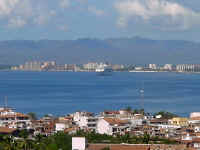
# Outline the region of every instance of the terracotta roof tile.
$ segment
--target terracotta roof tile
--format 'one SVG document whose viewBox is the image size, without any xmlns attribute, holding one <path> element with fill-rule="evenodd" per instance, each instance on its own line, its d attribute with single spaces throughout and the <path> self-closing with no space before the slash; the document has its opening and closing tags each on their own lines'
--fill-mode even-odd
<svg viewBox="0 0 200 150">
<path fill-rule="evenodd" d="M 145 145 L 129 145 L 115 144 L 117 145 L 113 144 L 108 145 L 110 144 L 89 144 L 88 150 L 100 150 L 104 148 L 109 147 L 110 149 L 111 150 L 148 150 L 149 148 L 149 146 Z"/>
<path fill-rule="evenodd" d="M 119 114 L 119 111 L 104 111 L 105 114 L 111 114 L 109 115 L 114 114 Z"/>
<path fill-rule="evenodd" d="M 9 134 L 12 133 L 18 129 L 5 127 L 0 127 L 0 133 L 5 133 Z"/>
<path fill-rule="evenodd" d="M 111 125 L 123 125 L 128 124 L 128 121 L 127 120 L 123 120 L 115 118 L 105 118 L 103 119 Z"/>
<path fill-rule="evenodd" d="M 192 141 L 192 142 L 199 143 L 200 143 L 200 138 L 194 138 Z"/>
<path fill-rule="evenodd" d="M 4 115 L 0 115 L 0 118 L 8 118 L 21 117 L 28 117 L 30 116 L 20 113 L 15 113 L 17 114 L 12 114 Z"/>
<path fill-rule="evenodd" d="M 104 148 L 109 147 L 110 149 L 111 150 L 159 150 L 157 149 L 162 150 L 160 149 L 165 150 L 169 149 L 172 150 L 196 150 L 193 148 L 187 148 L 186 145 L 181 144 L 179 145 L 173 145 L 157 144 L 152 145 L 138 144 L 131 144 L 133 145 L 125 144 L 89 144 L 87 150 L 102 150 Z"/>
<path fill-rule="evenodd" d="M 193 118 L 189 118 L 192 120 L 200 120 L 200 117 L 191 117 Z"/>
<path fill-rule="evenodd" d="M 68 128 L 63 131 L 66 133 L 67 133 L 78 130 L 78 128 L 76 127 L 71 127 L 73 128 Z"/>
</svg>

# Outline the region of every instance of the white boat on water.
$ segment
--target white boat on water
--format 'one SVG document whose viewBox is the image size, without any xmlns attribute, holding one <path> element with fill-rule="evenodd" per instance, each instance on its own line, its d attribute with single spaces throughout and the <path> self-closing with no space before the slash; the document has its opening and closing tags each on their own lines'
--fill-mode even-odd
<svg viewBox="0 0 200 150">
<path fill-rule="evenodd" d="M 95 72 L 96 71 L 98 75 L 111 75 L 113 71 L 111 66 L 106 64 L 100 63 L 100 65 L 96 68 Z"/>
</svg>

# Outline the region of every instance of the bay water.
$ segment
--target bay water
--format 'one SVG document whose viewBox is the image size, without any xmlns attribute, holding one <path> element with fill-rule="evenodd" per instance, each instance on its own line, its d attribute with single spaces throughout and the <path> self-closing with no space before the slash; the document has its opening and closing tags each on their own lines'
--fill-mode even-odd
<svg viewBox="0 0 200 150">
<path fill-rule="evenodd" d="M 5 106 L 4 96 L 8 96 L 8 106 L 16 108 L 16 111 L 25 113 L 34 112 L 40 117 L 46 114 L 52 114 L 56 116 L 63 115 L 77 111 L 87 111 L 97 113 L 106 110 L 116 110 L 130 106 L 134 109 L 139 109 L 144 107 L 145 111 L 152 113 L 163 110 L 172 112 L 182 116 L 188 116 L 190 112 L 199 111 L 200 113 L 200 74 L 186 74 L 165 72 L 161 73 L 151 72 L 146 73 L 122 72 L 115 72 L 110 76 L 99 76 L 94 72 L 20 72 L 2 71 L 0 74 L 0 105 Z M 144 97 L 141 96 L 141 89 L 144 89 Z"/>
</svg>

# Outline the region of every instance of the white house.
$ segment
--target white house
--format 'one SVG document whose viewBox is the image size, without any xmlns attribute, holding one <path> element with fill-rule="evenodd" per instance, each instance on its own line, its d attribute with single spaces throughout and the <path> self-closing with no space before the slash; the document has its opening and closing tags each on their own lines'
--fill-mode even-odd
<svg viewBox="0 0 200 150">
<path fill-rule="evenodd" d="M 200 120 L 194 119 L 196 120 L 190 119 L 192 120 L 188 120 L 188 123 L 191 125 L 199 125 L 200 124 Z"/>
<path fill-rule="evenodd" d="M 194 112 L 190 113 L 190 118 L 196 118 L 200 117 L 200 112 Z"/>
<path fill-rule="evenodd" d="M 96 130 L 96 126 L 97 124 L 98 118 L 90 116 L 91 117 L 85 116 L 81 117 L 80 116 L 80 121 L 79 119 L 78 124 L 80 128 L 84 128 Z"/>
<path fill-rule="evenodd" d="M 76 112 L 71 116 L 73 116 L 73 120 L 76 122 L 80 121 L 81 117 L 85 116 L 90 117 L 88 116 L 93 116 L 93 114 L 89 112 Z"/>
<path fill-rule="evenodd" d="M 119 134 L 123 134 L 127 131 L 129 131 L 130 127 L 130 123 L 126 120 L 122 120 L 115 118 L 102 118 L 104 119 L 100 119 L 97 123 L 97 133 L 110 135 Z"/>
<path fill-rule="evenodd" d="M 143 119 L 131 119 L 129 120 L 131 124 L 131 126 L 135 127 L 133 126 L 140 126 L 144 124 L 145 120 Z"/>
<path fill-rule="evenodd" d="M 58 133 L 58 131 L 63 131 L 67 128 L 69 128 L 69 125 L 65 123 L 56 123 L 55 125 L 55 129 Z"/>
<path fill-rule="evenodd" d="M 96 130 L 96 126 L 98 119 L 97 117 L 93 116 L 93 115 L 92 113 L 84 112 L 76 112 L 73 116 L 73 118 L 76 123 L 80 128 L 85 129 L 83 128 L 89 129 Z"/>
<path fill-rule="evenodd" d="M 11 108 L 3 107 L 5 108 L 0 108 L 0 126 L 8 126 L 12 128 L 26 128 L 31 125 L 31 120 L 30 122 L 29 116 L 21 113 L 16 112 Z"/>
</svg>

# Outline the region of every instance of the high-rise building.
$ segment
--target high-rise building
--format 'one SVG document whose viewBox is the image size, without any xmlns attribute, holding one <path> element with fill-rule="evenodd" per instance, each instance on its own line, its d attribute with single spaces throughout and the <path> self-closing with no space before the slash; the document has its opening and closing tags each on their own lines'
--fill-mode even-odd
<svg viewBox="0 0 200 150">
<path fill-rule="evenodd" d="M 28 70 L 33 71 L 41 71 L 41 62 L 34 61 L 32 62 L 26 62 L 24 66 L 24 70 L 27 70 L 30 71 Z"/>
<path fill-rule="evenodd" d="M 165 70 L 169 70 L 169 71 L 173 70 L 173 65 L 171 64 L 165 64 L 163 68 Z"/>
<path fill-rule="evenodd" d="M 200 64 L 180 64 L 176 66 L 176 70 L 180 72 L 200 72 Z"/>
<path fill-rule="evenodd" d="M 149 64 L 149 68 L 155 70 L 157 69 L 157 65 L 155 64 Z"/>
<path fill-rule="evenodd" d="M 97 64 L 99 63 L 94 62 L 90 62 L 88 63 L 83 65 L 83 68 L 86 70 L 92 71 L 96 70 L 99 65 Z"/>
</svg>

